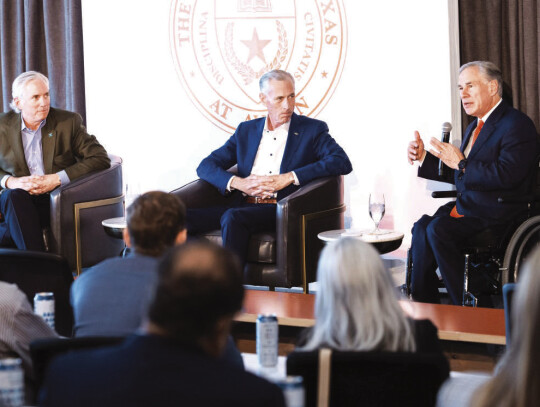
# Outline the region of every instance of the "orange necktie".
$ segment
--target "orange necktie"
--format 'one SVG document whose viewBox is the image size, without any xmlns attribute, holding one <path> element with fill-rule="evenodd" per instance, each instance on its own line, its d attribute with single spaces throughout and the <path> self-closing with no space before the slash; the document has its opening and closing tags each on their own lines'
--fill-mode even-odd
<svg viewBox="0 0 540 407">
<path fill-rule="evenodd" d="M 476 128 L 474 131 L 472 136 L 471 147 L 469 151 L 472 150 L 474 144 L 484 124 L 483 120 L 479 120 Z M 463 217 L 463 215 L 461 215 L 457 212 L 457 208 L 455 204 L 450 213 L 451 218 L 452 217 L 457 218 Z"/>
</svg>

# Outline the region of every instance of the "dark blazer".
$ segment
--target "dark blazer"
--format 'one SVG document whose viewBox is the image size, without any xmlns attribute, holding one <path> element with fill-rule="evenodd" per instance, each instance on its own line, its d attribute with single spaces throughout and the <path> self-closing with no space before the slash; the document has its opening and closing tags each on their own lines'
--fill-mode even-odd
<svg viewBox="0 0 540 407">
<path fill-rule="evenodd" d="M 210 357 L 197 350 L 183 346 L 168 338 L 147 335 L 143 336 L 134 336 L 127 339 L 123 345 L 91 351 L 75 352 L 58 357 L 51 365 L 48 371 L 40 398 L 40 406 L 69 407 L 76 406 L 80 407 L 89 406 L 111 407 L 128 406 L 132 407 L 165 406 L 223 407 L 284 406 L 283 394 L 277 386 L 229 364 Z"/>
<path fill-rule="evenodd" d="M 65 170 L 70 180 L 74 180 L 90 172 L 105 169 L 110 166 L 110 161 L 105 150 L 94 136 L 88 134 L 79 114 L 57 109 L 51 107 L 42 131 L 42 143 L 44 170 L 46 174 L 54 173 Z M 18 177 L 31 175 L 25 159 L 21 135 L 21 114 L 11 111 L 7 113 L 0 114 L 0 179 L 6 175 L 10 175 Z"/>
<path fill-rule="evenodd" d="M 532 180 L 536 173 L 536 158 L 540 152 L 537 132 L 531 119 L 521 112 L 515 109 L 503 100 L 487 119 L 467 159 L 468 163 L 464 173 L 445 167 L 447 175 L 444 180 L 439 178 L 437 173 L 438 159 L 431 154 L 427 154 L 423 164 L 419 167 L 418 174 L 421 177 L 455 184 L 457 192 L 457 208 L 459 213 L 463 215 L 499 221 L 504 221 L 514 218 L 517 209 L 515 205 L 497 203 L 498 197 L 526 195 L 530 190 Z M 476 126 L 476 120 L 467 127 L 460 151 L 465 149 Z"/>
<path fill-rule="evenodd" d="M 352 170 L 352 166 L 347 155 L 329 134 L 327 124 L 322 121 L 292 113 L 287 141 L 280 169 L 281 174 L 294 171 L 300 184 L 303 185 L 315 179 L 327 176 L 349 174 Z M 235 132 L 223 146 L 213 152 L 203 160 L 197 169 L 199 177 L 214 185 L 222 194 L 226 194 L 226 186 L 232 174 L 225 170 L 237 164 L 239 177 L 246 177 L 250 175 L 262 136 L 266 117 L 241 123 Z M 290 185 L 278 193 L 278 200 L 297 190 L 298 186 Z"/>
</svg>

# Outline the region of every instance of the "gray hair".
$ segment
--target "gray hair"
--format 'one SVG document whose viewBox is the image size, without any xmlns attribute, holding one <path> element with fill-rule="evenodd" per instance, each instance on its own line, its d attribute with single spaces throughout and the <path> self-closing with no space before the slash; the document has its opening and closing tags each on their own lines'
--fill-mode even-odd
<svg viewBox="0 0 540 407">
<path fill-rule="evenodd" d="M 503 84 L 502 73 L 500 69 L 493 63 L 489 61 L 472 61 L 461 66 L 458 73 L 460 73 L 466 69 L 472 67 L 477 67 L 484 78 L 490 81 L 495 79 L 498 83 L 498 95 L 502 97 L 503 93 Z"/>
<path fill-rule="evenodd" d="M 512 324 L 511 341 L 492 379 L 477 393 L 475 406 L 491 406 L 495 405 L 516 406 L 523 406 L 540 405 L 540 394 L 537 390 L 537 386 L 540 379 L 540 349 L 538 345 L 540 341 L 540 247 L 530 254 L 524 267 L 520 271 L 520 278 L 512 300 L 513 304 L 511 318 Z"/>
<path fill-rule="evenodd" d="M 323 249 L 318 265 L 318 289 L 315 305 L 315 324 L 305 345 L 301 350 L 312 350 L 325 346 L 344 351 L 368 351 L 372 350 L 395 351 L 414 351 L 416 347 L 411 323 L 406 317 L 397 300 L 397 296 L 390 274 L 385 268 L 378 253 L 371 245 L 354 238 L 343 238 L 335 242 L 330 243 Z"/>
<path fill-rule="evenodd" d="M 261 76 L 259 81 L 259 85 L 261 93 L 266 94 L 268 88 L 268 84 L 270 80 L 283 81 L 290 81 L 294 88 L 295 82 L 293 76 L 289 73 L 285 71 L 281 70 L 274 70 L 267 72 Z"/>
<path fill-rule="evenodd" d="M 20 110 L 16 107 L 15 99 L 20 99 L 28 82 L 38 79 L 45 83 L 48 88 L 49 86 L 49 82 L 48 78 L 44 75 L 36 71 L 28 71 L 21 74 L 14 79 L 12 86 L 12 100 L 10 106 L 15 112 L 20 113 Z"/>
</svg>

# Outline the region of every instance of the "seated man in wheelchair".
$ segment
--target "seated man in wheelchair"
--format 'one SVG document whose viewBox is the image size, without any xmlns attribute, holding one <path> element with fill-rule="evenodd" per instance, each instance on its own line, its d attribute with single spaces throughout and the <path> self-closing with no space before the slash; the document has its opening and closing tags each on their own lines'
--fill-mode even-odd
<svg viewBox="0 0 540 407">
<path fill-rule="evenodd" d="M 458 84 L 463 107 L 466 113 L 477 118 L 467 128 L 460 148 L 433 138 L 431 142 L 434 149 L 426 151 L 419 133 L 415 131 L 415 139 L 408 145 L 408 159 L 411 164 L 415 161 L 419 161 L 418 177 L 451 183 L 456 185 L 457 200 L 441 206 L 432 216 L 424 215 L 413 225 L 411 249 L 412 271 L 409 287 L 414 301 L 439 303 L 439 280 L 435 272 L 438 267 L 452 304 L 462 304 L 464 259 L 461 250 L 467 239 L 488 228 L 504 225 L 520 214 L 516 205 L 498 203 L 498 197 L 526 195 L 530 190 L 531 176 L 536 174 L 535 164 L 539 151 L 538 135 L 531 119 L 502 99 L 502 73 L 492 62 L 476 61 L 461 66 Z M 445 170 L 441 178 L 438 174 L 439 160 L 443 162 Z"/>
</svg>

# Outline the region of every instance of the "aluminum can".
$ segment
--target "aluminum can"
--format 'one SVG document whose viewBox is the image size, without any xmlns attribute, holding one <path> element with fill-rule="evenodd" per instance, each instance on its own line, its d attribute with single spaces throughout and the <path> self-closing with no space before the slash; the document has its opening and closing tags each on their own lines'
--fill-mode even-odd
<svg viewBox="0 0 540 407">
<path fill-rule="evenodd" d="M 276 379 L 275 382 L 282 390 L 284 395 L 286 407 L 305 407 L 305 393 L 303 383 L 303 376 L 286 376 L 288 377 Z"/>
<path fill-rule="evenodd" d="M 41 292 L 35 294 L 34 299 L 34 313 L 41 316 L 49 326 L 53 329 L 55 328 L 55 307 L 54 294 L 51 292 Z"/>
<path fill-rule="evenodd" d="M 264 368 L 272 368 L 277 367 L 278 361 L 278 322 L 275 314 L 271 314 L 265 315 L 259 314 L 256 323 L 256 348 L 259 365 Z"/>
<path fill-rule="evenodd" d="M 24 405 L 24 377 L 21 359 L 15 358 L 9 358 L 7 359 L 0 359 L 0 406 L 11 407 L 19 407 Z"/>
</svg>

